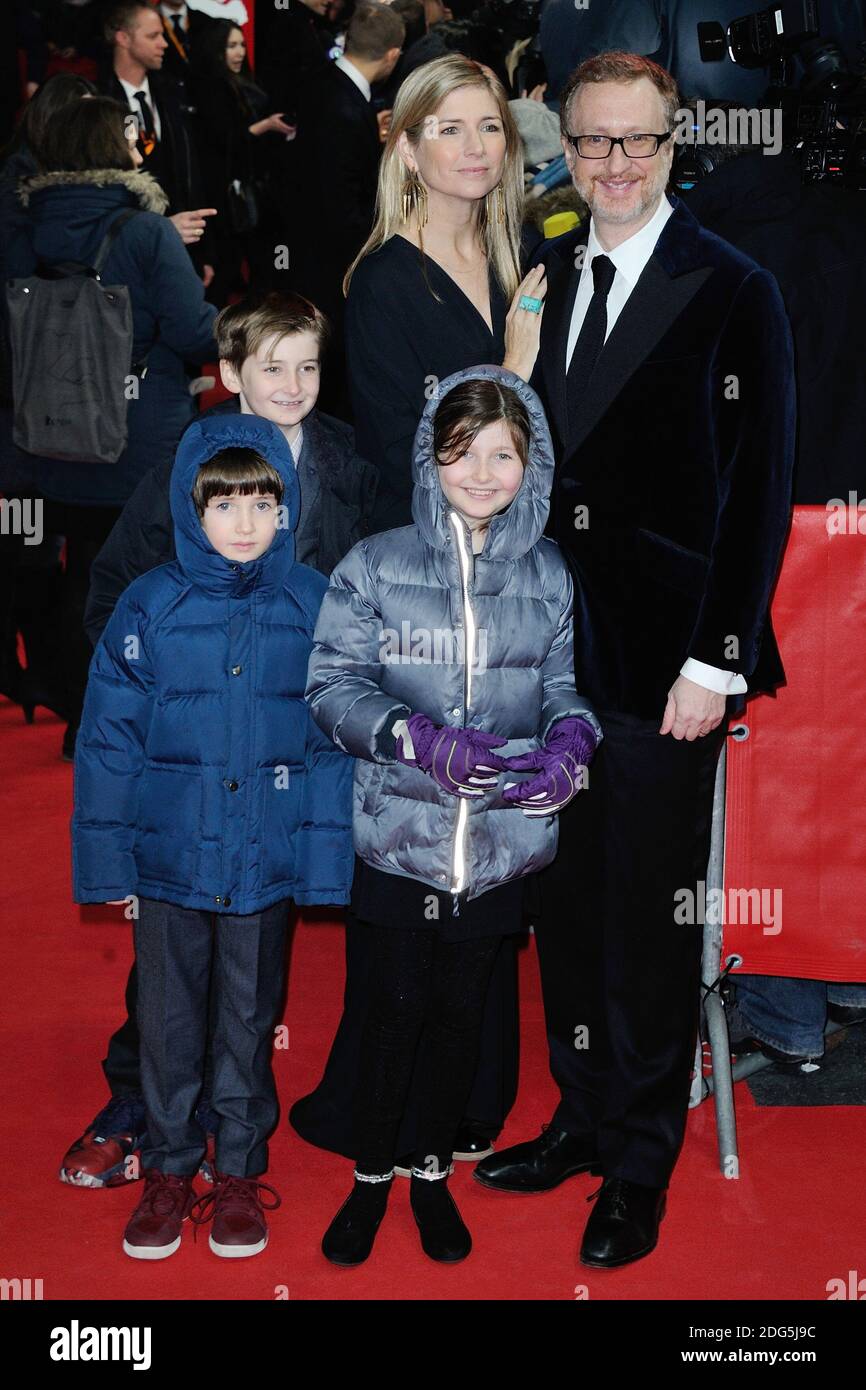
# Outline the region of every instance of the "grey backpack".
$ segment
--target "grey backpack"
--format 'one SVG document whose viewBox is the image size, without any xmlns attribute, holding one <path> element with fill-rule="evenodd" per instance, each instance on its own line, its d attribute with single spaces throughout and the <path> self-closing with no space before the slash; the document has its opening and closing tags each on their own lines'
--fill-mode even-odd
<svg viewBox="0 0 866 1390">
<path fill-rule="evenodd" d="M 126 209 L 112 222 L 103 239 L 92 267 L 74 261 L 40 266 L 34 276 L 8 281 L 6 293 L 12 366 L 13 442 L 25 452 L 76 463 L 115 463 L 127 445 L 127 399 L 138 387 L 130 378 L 144 376 L 145 363 L 131 363 L 133 340 L 132 310 L 128 287 L 103 285 L 100 273 L 115 238 L 138 210 Z"/>
</svg>

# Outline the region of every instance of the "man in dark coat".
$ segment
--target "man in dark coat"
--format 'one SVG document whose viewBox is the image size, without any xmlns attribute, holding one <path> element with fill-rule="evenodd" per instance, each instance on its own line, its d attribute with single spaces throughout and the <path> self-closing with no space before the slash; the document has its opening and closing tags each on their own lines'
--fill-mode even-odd
<svg viewBox="0 0 866 1390">
<path fill-rule="evenodd" d="M 294 151 L 294 186 L 302 195 L 296 199 L 291 237 L 290 272 L 294 289 L 314 301 L 330 317 L 335 333 L 327 396 L 331 408 L 345 414 L 348 402 L 342 346 L 343 305 L 342 278 L 368 236 L 373 222 L 381 145 L 377 119 L 371 103 L 372 85 L 390 75 L 400 54 L 405 31 L 404 23 L 387 5 L 359 7 L 349 25 L 344 55 L 308 80 L 300 90 L 297 115 L 298 129 Z"/>
<path fill-rule="evenodd" d="M 610 53 L 589 60 L 573 73 L 562 97 L 563 146 L 574 184 L 593 214 L 587 234 L 561 237 L 546 258 L 549 280 L 537 374 L 558 450 L 553 525 L 575 579 L 575 679 L 596 706 L 605 736 L 586 789 L 561 816 L 559 858 L 543 877 L 538 942 L 552 1070 L 562 1096 L 550 1126 L 536 1139 L 485 1159 L 475 1172 L 487 1186 L 512 1191 L 546 1191 L 577 1172 L 600 1171 L 604 1180 L 583 1237 L 581 1261 L 602 1269 L 625 1264 L 652 1251 L 685 1127 L 698 1012 L 702 933 L 701 912 L 682 913 L 683 892 L 699 903 L 708 860 L 714 780 L 726 714 L 744 695 L 770 690 L 784 675 L 768 616 L 768 604 L 788 525 L 795 420 L 792 341 L 781 296 L 773 276 L 700 225 L 681 201 L 665 197 L 672 156 L 670 136 L 679 98 L 669 73 L 635 54 Z"/>
<path fill-rule="evenodd" d="M 167 45 L 164 57 L 162 71 L 184 84 L 188 76 L 190 63 L 195 54 L 195 48 L 204 32 L 216 21 L 198 10 L 187 5 L 185 0 L 161 0 L 156 9 L 162 20 L 163 34 Z"/>
<path fill-rule="evenodd" d="M 759 152 L 744 152 L 700 180 L 683 200 L 701 223 L 770 271 L 778 281 L 791 322 L 795 345 L 799 415 L 793 502 L 826 506 L 828 498 L 846 497 L 850 489 L 866 494 L 866 393 L 862 388 L 863 325 L 866 320 L 866 220 L 861 203 L 863 194 L 828 182 L 804 183 L 797 151 L 784 151 L 769 159 Z"/>
<path fill-rule="evenodd" d="M 260 6 L 256 19 L 256 70 L 258 79 L 268 92 L 277 109 L 284 112 L 287 120 L 293 119 L 299 88 L 308 78 L 320 76 L 329 64 L 329 50 L 334 46 L 335 34 L 325 18 L 329 0 L 281 0 L 280 6 Z"/>
<path fill-rule="evenodd" d="M 100 72 L 99 89 L 128 108 L 137 118 L 143 170 L 155 176 L 169 199 L 168 211 L 189 246 L 194 262 L 208 285 L 213 274 L 206 269 L 212 262 L 212 253 L 206 233 L 206 215 L 216 211 L 205 208 L 195 147 L 189 122 L 193 113 L 183 85 L 162 69 L 168 45 L 164 35 L 161 17 L 146 0 L 120 0 L 106 11 L 104 33 L 111 50 L 110 63 Z"/>
</svg>

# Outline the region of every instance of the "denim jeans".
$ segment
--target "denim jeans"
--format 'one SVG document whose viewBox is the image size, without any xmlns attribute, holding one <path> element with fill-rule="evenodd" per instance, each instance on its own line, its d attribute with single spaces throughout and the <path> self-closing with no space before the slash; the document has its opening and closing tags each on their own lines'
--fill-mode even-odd
<svg viewBox="0 0 866 1390">
<path fill-rule="evenodd" d="M 797 1055 L 822 1056 L 824 1049 L 824 1029 L 826 1024 L 828 1003 L 866 1008 L 866 984 L 841 984 L 805 979 L 737 974 L 733 977 L 736 987 L 736 1004 L 754 1036 L 780 1050 Z"/>
</svg>

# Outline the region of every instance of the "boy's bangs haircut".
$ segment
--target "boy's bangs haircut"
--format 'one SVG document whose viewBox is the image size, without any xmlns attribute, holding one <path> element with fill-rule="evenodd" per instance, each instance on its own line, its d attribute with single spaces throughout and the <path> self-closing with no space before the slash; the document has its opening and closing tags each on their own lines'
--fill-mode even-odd
<svg viewBox="0 0 866 1390">
<path fill-rule="evenodd" d="M 215 497 L 260 494 L 273 496 L 279 506 L 282 500 L 284 485 L 279 472 L 258 452 L 250 448 L 234 447 L 221 450 L 199 468 L 191 494 L 199 515 L 202 516 L 210 500 Z"/>
<path fill-rule="evenodd" d="M 481 429 L 503 421 L 507 424 L 515 449 L 525 469 L 528 461 L 531 428 L 528 414 L 522 401 L 513 389 L 490 379 L 476 379 L 462 383 L 449 392 L 435 413 L 433 427 L 433 444 L 436 460 L 441 466 L 455 462 L 470 445 Z"/>
<path fill-rule="evenodd" d="M 331 329 L 328 319 L 313 303 L 302 296 L 271 291 L 264 295 L 249 296 L 221 310 L 215 320 L 214 330 L 220 359 L 225 359 L 238 374 L 247 359 L 256 355 L 263 342 L 274 337 L 274 346 L 282 337 L 310 332 L 317 338 L 320 361 L 330 339 Z"/>
</svg>

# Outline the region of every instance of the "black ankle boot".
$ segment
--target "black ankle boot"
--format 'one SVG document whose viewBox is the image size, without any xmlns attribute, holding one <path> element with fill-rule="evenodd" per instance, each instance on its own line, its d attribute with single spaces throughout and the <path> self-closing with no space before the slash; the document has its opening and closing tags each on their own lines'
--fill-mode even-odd
<svg viewBox="0 0 866 1390">
<path fill-rule="evenodd" d="M 471 1236 L 461 1217 L 447 1186 L 447 1176 L 435 1179 L 420 1178 L 413 1172 L 410 1184 L 410 1201 L 414 1218 L 419 1230 L 422 1248 L 431 1259 L 443 1262 L 457 1262 L 467 1257 L 472 1247 Z"/>
<path fill-rule="evenodd" d="M 331 1262 L 343 1266 L 354 1266 L 362 1263 L 370 1256 L 379 1226 L 384 1216 L 393 1179 L 393 1171 L 388 1178 L 372 1181 L 360 1179 L 356 1176 L 353 1189 L 331 1223 L 323 1238 L 321 1247 L 324 1254 Z"/>
</svg>

